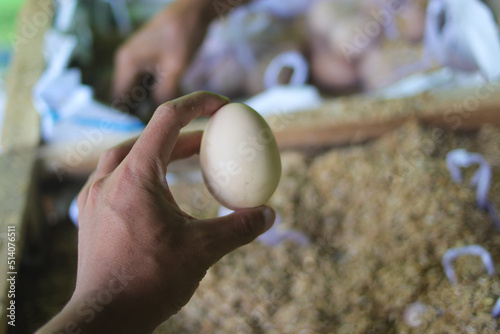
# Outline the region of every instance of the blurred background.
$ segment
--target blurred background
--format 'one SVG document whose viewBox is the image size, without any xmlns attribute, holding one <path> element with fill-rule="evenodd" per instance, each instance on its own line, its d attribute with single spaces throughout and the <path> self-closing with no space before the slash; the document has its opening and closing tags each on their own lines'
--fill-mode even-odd
<svg viewBox="0 0 500 334">
<path fill-rule="evenodd" d="M 157 332 L 284 333 L 342 333 L 393 333 L 452 332 L 475 319 L 470 333 L 497 329 L 497 323 L 488 313 L 500 291 L 499 278 L 483 283 L 487 276 L 476 262 L 459 262 L 466 283 L 462 290 L 452 290 L 439 265 L 446 248 L 481 242 L 499 260 L 497 232 L 491 222 L 493 213 L 476 208 L 474 190 L 457 186 L 448 175 L 446 153 L 461 146 L 484 155 L 496 173 L 491 182 L 492 203 L 499 201 L 499 158 L 498 100 L 477 109 L 493 116 L 470 121 L 472 131 L 462 133 L 448 127 L 437 135 L 433 124 L 395 122 L 398 131 L 391 133 L 372 120 L 395 116 L 406 118 L 413 110 L 422 111 L 435 103 L 425 100 L 434 93 L 453 97 L 436 103 L 444 114 L 458 103 L 463 107 L 474 88 L 497 87 L 500 79 L 500 39 L 497 31 L 500 1 L 382 0 L 255 0 L 239 7 L 223 1 L 212 1 L 219 13 L 209 26 L 205 38 L 180 79 L 178 96 L 198 90 L 209 90 L 253 106 L 270 121 L 277 117 L 282 124 L 344 123 L 354 119 L 354 125 L 371 121 L 377 136 L 364 137 L 347 126 L 340 146 L 334 140 L 300 146 L 301 134 L 282 142 L 283 178 L 271 203 L 281 215 L 282 227 L 302 234 L 312 242 L 301 246 L 289 240 L 274 248 L 268 245 L 251 246 L 222 262 L 207 279 L 206 290 L 195 297 L 189 308 Z M 36 147 L 36 176 L 31 180 L 37 190 L 36 210 L 40 221 L 25 247 L 17 285 L 18 324 L 7 333 L 32 333 L 65 305 L 72 293 L 76 276 L 77 231 L 74 199 L 104 150 L 141 132 L 157 106 L 150 89 L 138 86 L 130 104 L 118 103 L 112 96 L 112 82 L 116 50 L 157 13 L 172 5 L 172 0 L 126 0 L 48 1 L 49 7 L 22 0 L 0 1 L 0 118 L 2 122 L 8 98 L 31 99 L 39 118 L 40 147 Z M 182 208 L 197 217 L 204 218 L 219 214 L 219 205 L 206 193 L 196 160 L 172 167 L 167 177 Z M 30 51 L 23 42 L 23 29 L 39 28 L 34 14 L 50 11 L 40 44 L 32 56 L 45 64 L 31 92 L 7 90 L 8 75 L 17 76 L 23 71 L 22 65 L 8 72 L 12 59 Z M 447 318 L 446 300 L 452 300 L 464 307 Z M 475 301 L 462 305 L 453 291 L 460 291 Z M 431 226 L 441 220 L 451 224 L 437 229 Z M 262 277 L 250 283 L 247 278 L 262 272 Z M 202 128 L 207 121 L 202 119 L 191 127 Z M 480 227 L 471 226 L 470 221 L 485 223 Z M 478 279 L 484 280 L 476 290 L 473 286 Z M 427 199 L 414 200 L 413 192 Z M 102 132 L 103 123 L 109 124 L 109 131 Z M 399 246 L 400 256 L 390 254 Z M 446 229 L 454 223 L 462 228 Z M 232 279 L 233 270 L 242 277 Z M 415 322 L 411 312 L 423 320 Z M 203 206 L 195 205 L 201 195 Z"/>
</svg>

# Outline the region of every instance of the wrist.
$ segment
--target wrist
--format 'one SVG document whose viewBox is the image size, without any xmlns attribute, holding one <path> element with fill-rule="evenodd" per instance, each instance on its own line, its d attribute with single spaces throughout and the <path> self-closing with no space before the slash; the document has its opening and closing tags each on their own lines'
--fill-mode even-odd
<svg viewBox="0 0 500 334">
<path fill-rule="evenodd" d="M 52 320 L 39 330 L 35 334 L 62 333 L 79 333 L 83 334 L 90 333 L 94 334 L 107 333 L 126 333 L 130 334 L 149 333 L 153 331 L 163 321 L 159 317 L 155 316 L 153 312 L 128 301 L 121 300 L 120 296 L 105 296 L 101 291 L 97 291 L 78 295 L 74 295 L 61 312 L 55 316 Z"/>
</svg>

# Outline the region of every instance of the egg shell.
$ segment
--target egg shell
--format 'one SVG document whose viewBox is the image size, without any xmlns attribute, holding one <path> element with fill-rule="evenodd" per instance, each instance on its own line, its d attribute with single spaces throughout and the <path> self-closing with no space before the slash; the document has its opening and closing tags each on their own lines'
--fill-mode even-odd
<svg viewBox="0 0 500 334">
<path fill-rule="evenodd" d="M 281 162 L 279 150 L 274 136 L 269 126 L 259 113 L 246 105 L 238 103 L 231 103 L 220 108 L 211 118 L 203 134 L 200 150 L 200 161 L 203 178 L 208 189 L 218 202 L 229 209 L 239 209 L 259 206 L 265 204 L 277 188 L 281 175 Z"/>
</svg>

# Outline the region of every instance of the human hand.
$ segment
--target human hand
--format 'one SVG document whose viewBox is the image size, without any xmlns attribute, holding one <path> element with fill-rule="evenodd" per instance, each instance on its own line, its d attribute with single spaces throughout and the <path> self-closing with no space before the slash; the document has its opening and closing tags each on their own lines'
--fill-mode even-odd
<svg viewBox="0 0 500 334">
<path fill-rule="evenodd" d="M 267 207 L 240 210 L 228 216 L 206 220 L 197 220 L 179 209 L 170 191 L 165 177 L 168 163 L 173 160 L 185 158 L 199 152 L 201 132 L 187 133 L 179 136 L 180 129 L 199 115 L 210 116 L 229 100 L 207 92 L 197 92 L 161 105 L 140 137 L 122 144 L 106 152 L 101 158 L 97 167 L 78 196 L 79 222 L 78 266 L 76 288 L 70 301 L 61 313 L 37 333 L 144 333 L 153 331 L 159 324 L 175 313 L 189 301 L 209 267 L 230 251 L 248 243 L 270 228 L 275 218 L 273 210 Z"/>
<path fill-rule="evenodd" d="M 184 71 L 189 64 L 193 56 L 202 42 L 207 30 L 208 25 L 216 14 L 211 1 L 203 0 L 182 0 L 173 3 L 147 23 L 142 29 L 131 37 L 125 44 L 120 47 L 115 56 L 115 68 L 113 82 L 113 93 L 115 100 L 128 100 L 126 97 L 142 75 L 151 74 L 155 77 L 156 81 L 152 88 L 153 98 L 159 104 L 179 95 L 179 82 Z"/>
</svg>

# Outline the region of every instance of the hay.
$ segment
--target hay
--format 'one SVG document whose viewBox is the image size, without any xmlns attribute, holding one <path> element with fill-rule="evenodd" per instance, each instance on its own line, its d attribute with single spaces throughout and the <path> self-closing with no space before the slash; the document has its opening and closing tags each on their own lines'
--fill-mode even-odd
<svg viewBox="0 0 500 334">
<path fill-rule="evenodd" d="M 311 160 L 304 154 L 295 152 L 283 153 L 283 180 L 270 202 L 283 217 L 284 224 L 307 233 L 313 240 L 312 245 L 299 247 L 287 242 L 272 249 L 255 242 L 236 251 L 224 258 L 210 270 L 192 300 L 181 312 L 159 327 L 156 333 L 176 332 L 243 333 L 413 333 L 456 332 L 487 333 L 496 331 L 497 321 L 490 316 L 493 304 L 500 295 L 500 279 L 488 277 L 477 257 L 463 257 L 454 262 L 459 284 L 452 286 L 441 268 L 441 257 L 448 248 L 479 243 L 491 253 L 496 263 L 500 262 L 500 233 L 496 231 L 489 216 L 476 208 L 474 191 L 466 184 L 453 184 L 446 167 L 444 157 L 449 150 L 460 147 L 483 154 L 495 164 L 500 152 L 500 129 L 486 125 L 477 133 L 459 135 L 434 128 L 423 128 L 411 122 L 373 143 L 331 150 Z M 216 202 L 208 201 L 203 210 L 190 208 L 188 204 L 194 189 L 180 183 L 173 191 L 186 210 L 201 217 L 213 216 L 218 208 Z M 500 171 L 496 166 L 490 196 L 494 203 L 500 204 Z M 465 173 L 469 179 L 473 168 Z M 196 189 L 204 189 L 199 183 Z"/>
</svg>

